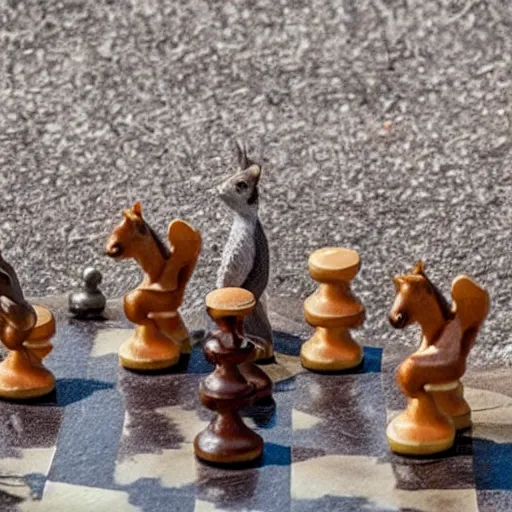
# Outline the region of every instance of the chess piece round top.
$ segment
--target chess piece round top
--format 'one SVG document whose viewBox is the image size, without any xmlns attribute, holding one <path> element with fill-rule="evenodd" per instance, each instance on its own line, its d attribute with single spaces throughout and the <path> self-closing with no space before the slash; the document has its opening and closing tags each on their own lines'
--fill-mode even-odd
<svg viewBox="0 0 512 512">
<path fill-rule="evenodd" d="M 326 247 L 312 253 L 308 261 L 309 268 L 312 278 L 321 283 L 320 287 L 309 297 L 305 300 L 304 309 L 306 321 L 311 325 L 316 327 L 331 328 L 344 327 L 348 328 L 361 326 L 366 313 L 364 307 L 360 302 L 350 291 L 350 282 L 356 275 L 360 267 L 360 258 L 356 251 L 344 248 Z"/>
<path fill-rule="evenodd" d="M 51 311 L 44 307 L 39 305 L 33 305 L 35 311 L 37 316 L 36 324 L 35 326 L 29 335 L 27 341 L 44 341 L 49 339 L 56 333 L 56 326 L 55 319 Z"/>
<path fill-rule="evenodd" d="M 314 251 L 310 256 L 308 260 L 308 264 L 311 277 L 317 281 L 322 282 L 345 281 L 351 281 L 356 275 L 360 267 L 360 259 L 358 253 L 351 249 L 331 247 L 327 247 Z"/>
<path fill-rule="evenodd" d="M 213 319 L 231 316 L 246 316 L 254 309 L 256 302 L 254 295 L 249 291 L 241 288 L 231 287 L 226 287 L 215 290 L 209 293 L 206 298 L 206 306 L 209 314 Z"/>
<path fill-rule="evenodd" d="M 96 291 L 98 287 L 102 280 L 102 275 L 99 271 L 92 267 L 86 267 L 83 272 L 82 276 L 86 287 L 88 290 L 92 290 Z"/>
<path fill-rule="evenodd" d="M 69 297 L 69 309 L 77 318 L 84 318 L 98 316 L 103 312 L 106 304 L 106 299 L 98 287 L 102 280 L 102 276 L 99 271 L 92 267 L 88 267 L 84 269 L 82 276 L 84 283 L 83 290 L 71 293 Z"/>
</svg>

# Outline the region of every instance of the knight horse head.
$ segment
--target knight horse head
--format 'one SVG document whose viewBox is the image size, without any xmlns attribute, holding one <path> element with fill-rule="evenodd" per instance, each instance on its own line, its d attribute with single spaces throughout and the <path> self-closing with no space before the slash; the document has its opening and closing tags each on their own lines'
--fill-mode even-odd
<svg viewBox="0 0 512 512">
<path fill-rule="evenodd" d="M 430 280 L 426 274 L 423 262 L 419 261 L 410 273 L 394 277 L 395 288 L 397 293 L 395 300 L 389 315 L 389 320 L 393 327 L 398 328 L 403 328 L 410 324 L 417 322 L 424 328 L 431 320 L 438 319 L 447 322 L 453 318 L 454 314 L 448 303 L 440 291 Z"/>
<path fill-rule="evenodd" d="M 138 202 L 130 209 L 123 210 L 123 219 L 119 225 L 114 229 L 109 238 L 106 245 L 105 250 L 106 255 L 115 259 L 135 258 L 146 273 L 154 274 L 162 271 L 165 261 L 169 259 L 170 254 L 168 249 L 155 232 L 143 218 L 141 204 Z"/>
</svg>

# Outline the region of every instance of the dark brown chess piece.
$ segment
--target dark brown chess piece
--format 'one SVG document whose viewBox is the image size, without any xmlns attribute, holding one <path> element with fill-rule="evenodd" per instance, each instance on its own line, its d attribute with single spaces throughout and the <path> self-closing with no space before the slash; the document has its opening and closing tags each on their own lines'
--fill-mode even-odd
<svg viewBox="0 0 512 512">
<path fill-rule="evenodd" d="M 204 347 L 206 358 L 217 367 L 200 385 L 200 397 L 203 404 L 209 409 L 217 412 L 217 416 L 211 421 L 207 428 L 196 437 L 194 443 L 195 454 L 198 458 L 214 463 L 229 464 L 249 462 L 261 456 L 263 449 L 263 441 L 261 437 L 245 425 L 239 414 L 240 409 L 252 404 L 258 399 L 270 395 L 272 387 L 271 381 L 262 370 L 249 361 L 254 352 L 254 345 L 243 333 L 244 318 L 253 311 L 256 301 L 252 293 L 240 288 L 223 288 L 211 292 L 206 298 L 207 313 L 218 325 L 219 329 L 210 333 Z"/>
</svg>

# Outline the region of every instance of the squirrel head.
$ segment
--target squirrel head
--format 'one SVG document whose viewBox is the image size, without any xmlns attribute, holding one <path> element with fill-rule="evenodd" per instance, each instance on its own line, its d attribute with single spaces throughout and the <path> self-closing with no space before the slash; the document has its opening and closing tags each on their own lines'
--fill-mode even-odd
<svg viewBox="0 0 512 512">
<path fill-rule="evenodd" d="M 242 170 L 226 180 L 219 186 L 218 190 L 220 198 L 233 210 L 237 213 L 244 216 L 252 216 L 257 215 L 258 207 L 258 185 L 261 173 L 261 166 L 248 158 L 245 146 L 237 142 L 237 150 L 239 163 Z"/>
</svg>

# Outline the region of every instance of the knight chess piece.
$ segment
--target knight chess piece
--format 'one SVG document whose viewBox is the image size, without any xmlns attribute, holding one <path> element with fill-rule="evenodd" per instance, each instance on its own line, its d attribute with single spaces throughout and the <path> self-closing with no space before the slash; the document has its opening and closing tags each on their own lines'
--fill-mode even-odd
<svg viewBox="0 0 512 512">
<path fill-rule="evenodd" d="M 237 143 L 238 158 L 241 171 L 228 179 L 219 187 L 219 196 L 234 214 L 231 230 L 223 252 L 217 278 L 217 288 L 232 287 L 240 287 L 249 291 L 255 296 L 256 305 L 253 311 L 245 320 L 245 332 L 250 336 L 254 336 L 253 341 L 257 349 L 254 356 L 256 361 L 270 360 L 273 356 L 273 343 L 272 330 L 268 317 L 264 300 L 264 294 L 269 278 L 269 252 L 267 239 L 258 215 L 259 196 L 258 187 L 261 174 L 261 166 L 248 158 L 245 146 Z"/>
<path fill-rule="evenodd" d="M 135 333 L 120 346 L 119 353 L 120 362 L 123 367 L 138 370 L 155 370 L 167 368 L 177 364 L 182 353 L 189 353 L 191 349 L 190 336 L 178 310 L 183 300 L 186 286 L 195 268 L 201 247 L 201 234 L 182 219 L 174 219 L 168 227 L 168 237 L 171 251 L 166 246 L 143 218 L 141 204 L 137 202 L 132 209 L 123 210 L 123 220 L 114 230 L 108 240 L 105 251 L 107 255 L 115 259 L 134 258 L 142 268 L 144 275 L 142 282 L 124 297 L 124 310 L 128 319 L 136 325 Z"/>
<path fill-rule="evenodd" d="M 365 308 L 350 290 L 350 282 L 356 275 L 360 267 L 360 259 L 357 252 L 349 249 L 339 248 L 323 248 L 312 253 L 308 261 L 309 271 L 312 278 L 320 283 L 319 288 L 304 302 L 304 310 L 306 321 L 316 329 L 312 337 L 302 345 L 300 355 L 302 365 L 308 369 L 318 371 L 338 371 L 357 367 L 363 360 L 363 350 L 353 339 L 349 330 L 361 326 L 365 317 Z"/>
<path fill-rule="evenodd" d="M 239 413 L 241 409 L 253 403 L 261 392 L 258 388 L 258 383 L 247 379 L 246 374 L 242 369 L 243 365 L 247 365 L 253 356 L 254 346 L 243 334 L 244 318 L 254 310 L 256 301 L 252 293 L 244 289 L 233 287 L 214 290 L 206 298 L 206 307 L 210 318 L 216 322 L 219 329 L 210 333 L 204 346 L 206 358 L 217 367 L 200 385 L 200 397 L 203 405 L 217 414 L 207 427 L 194 439 L 194 448 L 197 457 L 210 462 L 225 464 L 248 462 L 260 457 L 263 451 L 263 441 L 261 437 L 245 425 Z M 266 391 L 270 393 L 271 387 L 269 377 Z M 252 366 L 261 371 L 257 366 Z"/>
<path fill-rule="evenodd" d="M 489 309 L 489 297 L 487 292 L 465 275 L 458 276 L 453 282 L 451 291 L 453 302 L 452 308 L 426 274 L 420 261 L 410 274 L 395 277 L 397 295 L 390 314 L 390 322 L 397 329 L 418 322 L 422 330 L 421 346 L 399 366 L 397 374 L 398 386 L 408 399 L 407 409 L 389 423 L 386 432 L 391 449 L 398 453 L 410 455 L 428 455 L 445 451 L 453 446 L 456 430 L 469 427 L 471 423 L 471 410 L 463 395 L 463 390 L 460 380 L 466 370 L 466 360 Z"/>
<path fill-rule="evenodd" d="M 104 310 L 106 303 L 105 297 L 99 288 L 98 288 L 102 280 L 102 276 L 100 272 L 92 267 L 87 267 L 83 273 L 84 289 L 79 291 L 74 292 L 69 295 L 69 311 L 75 316 L 80 319 L 100 317 Z"/>
<path fill-rule="evenodd" d="M 29 304 L 24 298 L 23 293 L 14 269 L 0 256 L 0 339 L 9 351 L 8 355 L 0 364 L 0 397 L 8 399 L 28 399 L 40 397 L 49 393 L 55 388 L 55 379 L 53 375 L 42 363 L 42 359 L 48 355 L 52 349 L 50 340 L 55 332 L 55 320 L 52 313 L 47 309 L 41 306 Z"/>
</svg>

